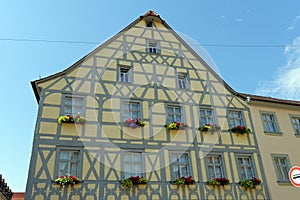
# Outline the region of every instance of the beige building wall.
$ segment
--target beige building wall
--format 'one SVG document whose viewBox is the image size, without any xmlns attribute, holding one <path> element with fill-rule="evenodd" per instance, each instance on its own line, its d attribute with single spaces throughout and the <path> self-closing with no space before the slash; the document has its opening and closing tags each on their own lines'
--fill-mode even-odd
<svg viewBox="0 0 300 200">
<path fill-rule="evenodd" d="M 300 117 L 300 102 L 289 101 L 263 97 L 252 97 L 249 104 L 257 138 L 264 169 L 271 198 L 275 200 L 290 199 L 300 199 L 300 188 L 297 188 L 288 181 L 281 181 L 278 176 L 276 166 L 272 155 L 282 156 L 286 156 L 289 167 L 294 166 L 300 166 L 300 156 L 299 152 L 300 142 L 300 134 L 297 135 L 292 123 L 291 116 Z M 264 113 L 269 113 L 274 115 L 278 127 L 278 131 L 272 133 L 265 130 L 262 115 Z"/>
</svg>

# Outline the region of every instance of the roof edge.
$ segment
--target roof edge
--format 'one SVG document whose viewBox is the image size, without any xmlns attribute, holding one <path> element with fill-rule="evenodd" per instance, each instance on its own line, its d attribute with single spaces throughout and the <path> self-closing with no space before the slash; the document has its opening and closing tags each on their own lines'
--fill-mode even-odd
<svg viewBox="0 0 300 200">
<path fill-rule="evenodd" d="M 277 98 L 262 96 L 258 95 L 254 95 L 250 94 L 240 93 L 241 96 L 245 96 L 243 97 L 245 98 L 249 97 L 251 102 L 251 100 L 256 101 L 265 102 L 281 104 L 297 106 L 300 106 L 300 101 L 293 100 L 289 100 Z"/>
</svg>

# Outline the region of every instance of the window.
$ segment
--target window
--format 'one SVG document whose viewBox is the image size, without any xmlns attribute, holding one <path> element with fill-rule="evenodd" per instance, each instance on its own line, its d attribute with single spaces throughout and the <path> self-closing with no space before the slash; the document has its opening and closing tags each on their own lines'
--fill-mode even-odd
<svg viewBox="0 0 300 200">
<path fill-rule="evenodd" d="M 132 78 L 132 68 L 127 66 L 120 66 L 119 69 L 119 81 L 122 82 L 131 82 Z"/>
<path fill-rule="evenodd" d="M 178 73 L 178 87 L 183 89 L 187 89 L 188 85 L 186 84 L 188 83 L 187 74 L 183 73 Z"/>
<path fill-rule="evenodd" d="M 292 119 L 291 117 L 293 127 L 296 133 L 296 134 L 300 134 L 300 117 L 292 116 Z"/>
<path fill-rule="evenodd" d="M 168 105 L 167 108 L 167 121 L 168 123 L 176 121 L 177 122 L 182 122 L 182 111 L 180 106 L 178 106 Z"/>
<path fill-rule="evenodd" d="M 238 162 L 238 168 L 241 180 L 250 179 L 252 179 L 254 176 L 252 161 L 250 156 L 238 156 L 237 160 Z"/>
<path fill-rule="evenodd" d="M 223 168 L 222 159 L 221 155 L 208 155 L 206 156 L 208 171 L 208 178 L 211 179 L 217 178 L 221 178 L 225 177 Z"/>
<path fill-rule="evenodd" d="M 214 124 L 214 116 L 213 109 L 205 108 L 200 108 L 200 126 L 203 126 L 207 124 Z"/>
<path fill-rule="evenodd" d="M 140 118 L 140 104 L 139 102 L 131 101 L 124 101 L 123 104 L 123 109 L 122 118 L 124 121 L 128 119 L 129 118 L 131 119 Z"/>
<path fill-rule="evenodd" d="M 274 133 L 275 132 L 279 132 L 278 127 L 276 121 L 275 115 L 272 113 L 261 113 L 262 117 L 264 129 L 265 132 L 270 132 Z"/>
<path fill-rule="evenodd" d="M 151 21 L 147 21 L 146 23 L 146 27 L 153 27 L 153 22 Z"/>
<path fill-rule="evenodd" d="M 151 53 L 159 53 L 159 42 L 154 40 L 149 40 L 147 41 L 148 45 L 148 52 Z"/>
<path fill-rule="evenodd" d="M 82 114 L 83 112 L 83 105 L 84 99 L 80 97 L 73 97 L 65 96 L 64 101 L 64 115 L 71 115 L 75 116 L 77 114 Z"/>
<path fill-rule="evenodd" d="M 289 172 L 290 166 L 287 155 L 272 155 L 273 163 L 274 161 L 275 170 L 277 177 L 278 181 L 289 181 Z"/>
<path fill-rule="evenodd" d="M 60 150 L 59 153 L 58 173 L 58 176 L 69 175 L 77 176 L 79 175 L 78 171 L 79 161 L 79 151 L 72 151 L 64 150 Z"/>
<path fill-rule="evenodd" d="M 241 111 L 236 111 L 230 110 L 228 115 L 229 127 L 230 129 L 237 126 L 241 125 L 242 126 L 243 124 L 242 115 Z"/>
<path fill-rule="evenodd" d="M 131 176 L 138 176 L 142 177 L 143 175 L 143 162 L 142 153 L 140 152 L 124 152 L 123 155 L 123 161 L 122 165 L 124 169 L 124 178 L 127 178 Z"/>
<path fill-rule="evenodd" d="M 189 157 L 187 153 L 182 154 L 180 153 L 172 153 L 171 156 L 171 176 L 173 180 L 174 180 L 183 176 L 187 177 L 190 176 L 189 169 Z"/>
</svg>

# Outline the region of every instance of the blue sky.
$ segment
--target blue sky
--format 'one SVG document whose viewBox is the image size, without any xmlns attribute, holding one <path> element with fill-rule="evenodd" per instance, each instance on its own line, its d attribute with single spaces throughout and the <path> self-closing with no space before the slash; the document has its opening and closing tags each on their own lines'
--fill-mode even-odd
<svg viewBox="0 0 300 200">
<path fill-rule="evenodd" d="M 198 0 L 182 1 L 174 0 L 148 1 L 134 0 L 86 1 L 68 0 L 36 1 L 32 0 L 22 1 L 12 0 L 8 1 L 0 0 L 0 51 L 1 71 L 0 88 L 2 95 L 0 107 L 2 112 L 0 116 L 1 125 L 1 139 L 0 170 L 13 192 L 25 191 L 35 124 L 38 105 L 29 82 L 61 71 L 74 63 L 104 41 L 118 32 L 150 9 L 155 11 L 176 31 L 183 33 L 192 38 L 203 46 L 216 64 L 224 80 L 236 91 L 246 93 L 283 98 L 300 100 L 300 78 L 300 0 L 276 1 L 242 0 Z"/>
</svg>

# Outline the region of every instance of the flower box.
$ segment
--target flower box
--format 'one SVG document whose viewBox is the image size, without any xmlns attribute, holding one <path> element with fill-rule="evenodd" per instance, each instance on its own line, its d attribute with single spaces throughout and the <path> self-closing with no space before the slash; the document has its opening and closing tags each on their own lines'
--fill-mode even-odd
<svg viewBox="0 0 300 200">
<path fill-rule="evenodd" d="M 137 126 L 144 127 L 145 125 L 145 124 L 141 119 L 137 118 L 134 119 L 128 118 L 126 121 L 121 123 L 124 127 L 125 126 L 133 128 L 133 129 L 139 127 Z"/>
<path fill-rule="evenodd" d="M 64 187 L 66 186 L 64 185 L 69 185 L 67 184 L 73 185 L 77 184 L 81 182 L 80 179 L 74 176 L 70 175 L 71 176 L 61 176 L 55 180 L 55 183 L 59 184 Z"/>
<path fill-rule="evenodd" d="M 188 128 L 187 124 L 180 122 L 175 122 L 177 121 L 173 122 L 172 122 L 167 125 L 164 126 L 169 130 L 174 130 L 185 129 L 187 126 Z"/>
<path fill-rule="evenodd" d="M 226 178 L 213 178 L 215 179 L 211 179 L 210 182 L 209 180 L 207 184 L 213 186 L 222 186 L 227 185 L 229 184 L 229 180 Z"/>
<path fill-rule="evenodd" d="M 127 188 L 129 188 L 133 186 L 134 185 L 144 184 L 148 184 L 148 180 L 145 178 L 138 176 L 134 177 L 132 176 L 130 177 L 125 179 L 121 181 L 121 186 L 126 189 Z"/>
<path fill-rule="evenodd" d="M 253 177 L 255 178 L 243 180 L 239 182 L 240 186 L 251 189 L 255 189 L 255 186 L 260 184 L 261 182 L 261 180 L 257 178 Z"/>
<path fill-rule="evenodd" d="M 241 125 L 234 127 L 229 130 L 235 133 L 242 134 L 242 135 L 246 133 L 247 134 L 248 134 L 252 131 L 250 129 L 244 126 L 239 126 Z"/>
<path fill-rule="evenodd" d="M 57 121 L 59 123 L 57 124 L 68 123 L 75 123 L 84 124 L 86 121 L 86 119 L 78 114 L 78 116 L 77 114 L 74 118 L 72 115 L 68 115 L 64 116 L 64 115 L 59 117 Z"/>
<path fill-rule="evenodd" d="M 187 178 L 183 176 L 184 177 L 177 178 L 173 183 L 173 184 L 180 185 L 191 185 L 195 183 L 194 178 L 193 180 L 192 176 L 187 177 Z"/>
<path fill-rule="evenodd" d="M 206 124 L 206 125 L 199 127 L 198 130 L 200 130 L 202 132 L 212 132 L 210 133 L 216 132 L 221 130 L 221 127 L 219 125 L 215 124 Z"/>
</svg>

